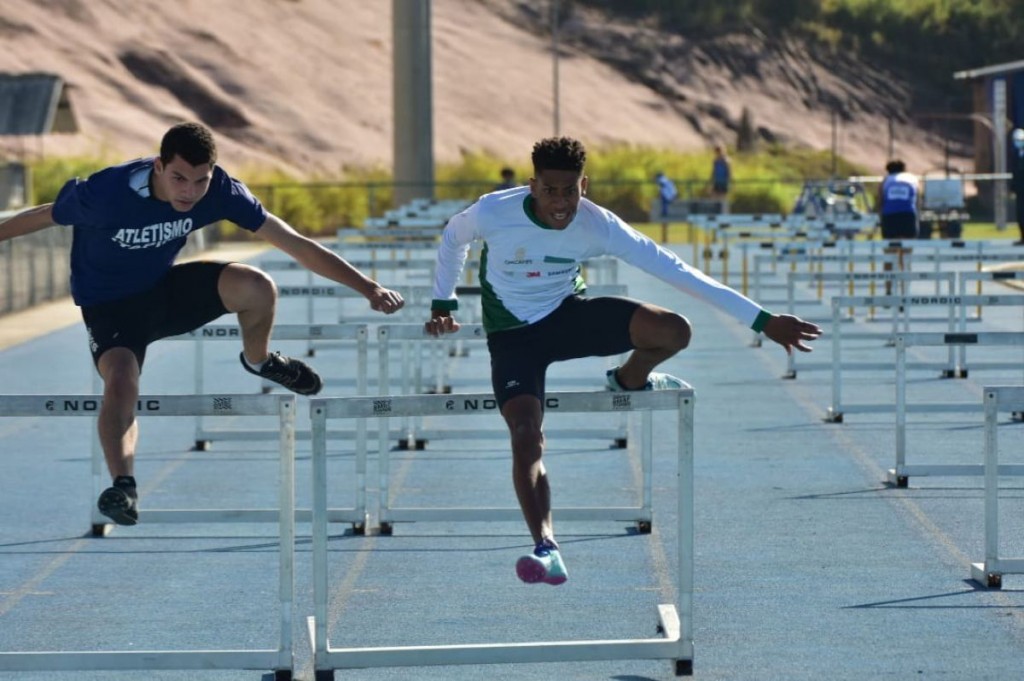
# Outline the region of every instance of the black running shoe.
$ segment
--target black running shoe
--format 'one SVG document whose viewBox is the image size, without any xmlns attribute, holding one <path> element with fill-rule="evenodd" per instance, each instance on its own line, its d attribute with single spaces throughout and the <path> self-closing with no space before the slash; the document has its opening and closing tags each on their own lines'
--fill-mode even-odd
<svg viewBox="0 0 1024 681">
<path fill-rule="evenodd" d="M 99 511 L 119 525 L 132 526 L 138 523 L 138 498 L 135 480 L 129 476 L 118 476 L 114 481 L 113 485 L 102 492 L 98 499 L 97 506 Z"/>
<path fill-rule="evenodd" d="M 314 395 L 320 392 L 323 386 L 322 379 L 311 367 L 300 360 L 281 355 L 278 351 L 270 354 L 269 358 L 264 364 L 260 371 L 253 370 L 245 360 L 244 355 L 240 353 L 240 360 L 244 368 L 249 372 L 271 381 L 275 382 L 300 395 Z"/>
</svg>

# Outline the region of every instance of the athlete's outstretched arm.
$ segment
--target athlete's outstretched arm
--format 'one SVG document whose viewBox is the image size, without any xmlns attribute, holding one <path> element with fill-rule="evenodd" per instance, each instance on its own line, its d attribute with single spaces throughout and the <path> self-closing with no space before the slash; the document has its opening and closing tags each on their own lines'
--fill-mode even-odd
<svg viewBox="0 0 1024 681">
<path fill-rule="evenodd" d="M 0 223 L 0 242 L 13 238 L 38 231 L 55 224 L 52 215 L 52 203 L 42 205 L 23 211 Z"/>
<path fill-rule="evenodd" d="M 355 290 L 368 299 L 372 309 L 389 314 L 398 310 L 405 304 L 402 296 L 397 292 L 383 287 L 332 251 L 297 232 L 283 220 L 269 213 L 267 219 L 255 233 L 273 245 L 294 258 L 307 269 Z"/>
</svg>

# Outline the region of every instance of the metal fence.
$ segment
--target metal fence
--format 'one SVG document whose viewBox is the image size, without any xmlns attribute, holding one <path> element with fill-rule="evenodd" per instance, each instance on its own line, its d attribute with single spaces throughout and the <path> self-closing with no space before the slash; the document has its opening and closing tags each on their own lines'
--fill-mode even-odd
<svg viewBox="0 0 1024 681">
<path fill-rule="evenodd" d="M 70 295 L 70 257 L 72 238 L 72 228 L 62 226 L 56 226 L 0 243 L 0 316 Z M 216 232 L 204 235 L 203 230 L 191 235 L 183 254 L 195 253 L 202 250 L 215 240 Z M 0 223 L 14 215 L 16 211 L 0 212 Z"/>
<path fill-rule="evenodd" d="M 65 296 L 69 293 L 71 229 L 62 227 L 54 227 L 0 243 L 0 314 L 6 314 Z M 6 219 L 7 215 L 0 215 L 0 220 Z"/>
</svg>

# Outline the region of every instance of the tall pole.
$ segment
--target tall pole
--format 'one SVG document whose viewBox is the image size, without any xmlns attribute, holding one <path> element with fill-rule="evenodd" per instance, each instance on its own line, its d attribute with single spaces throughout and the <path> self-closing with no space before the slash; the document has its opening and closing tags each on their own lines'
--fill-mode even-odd
<svg viewBox="0 0 1024 681">
<path fill-rule="evenodd" d="M 1006 172 L 1007 149 L 1006 136 L 1007 105 L 1006 80 L 1002 78 L 998 78 L 993 81 L 992 104 L 994 173 L 1001 175 Z M 1001 231 L 1006 229 L 1007 219 L 1007 189 L 1005 180 L 999 179 L 994 182 L 994 218 L 997 230 Z"/>
<path fill-rule="evenodd" d="M 560 91 L 559 68 L 558 16 L 559 10 L 559 0 L 552 0 L 551 7 L 552 63 L 553 61 L 553 119 L 554 135 L 557 137 L 560 133 Z"/>
<path fill-rule="evenodd" d="M 416 198 L 433 198 L 434 186 L 434 169 L 432 127 L 431 15 L 431 0 L 392 0 L 393 40 L 393 148 L 395 191 L 395 205 L 402 205 Z"/>
<path fill-rule="evenodd" d="M 831 113 L 831 174 L 834 179 L 837 173 L 837 115 L 834 109 Z"/>
</svg>

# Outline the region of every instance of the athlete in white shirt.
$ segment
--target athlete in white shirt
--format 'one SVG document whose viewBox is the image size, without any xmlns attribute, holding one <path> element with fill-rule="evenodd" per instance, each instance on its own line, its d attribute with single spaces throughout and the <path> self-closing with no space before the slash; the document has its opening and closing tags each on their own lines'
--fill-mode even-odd
<svg viewBox="0 0 1024 681">
<path fill-rule="evenodd" d="M 584 171 L 586 153 L 580 141 L 565 137 L 541 140 L 533 148 L 534 175 L 527 186 L 488 194 L 448 222 L 438 251 L 430 322 L 424 328 L 435 337 L 460 328 L 451 313 L 459 306 L 454 292 L 473 240 L 484 240 L 479 275 L 482 291 L 483 318 L 491 358 L 493 390 L 511 434 L 514 485 L 524 518 L 536 545 L 534 552 L 518 559 L 516 572 L 523 582 L 563 584 L 568 576 L 553 533 L 549 484 L 542 460 L 544 441 L 542 426 L 546 368 L 553 362 L 582 357 L 615 355 L 632 350 L 626 362 L 606 375 L 609 390 L 681 389 L 685 384 L 679 379 L 652 369 L 688 346 L 692 331 L 687 319 L 671 310 L 621 297 L 583 297 L 582 262 L 595 256 L 612 255 L 650 273 L 681 290 L 718 307 L 787 349 L 812 350 L 805 342 L 819 337 L 821 328 L 790 315 L 773 315 L 741 294 L 694 269 L 607 210 L 584 198 L 588 183 Z"/>
</svg>

